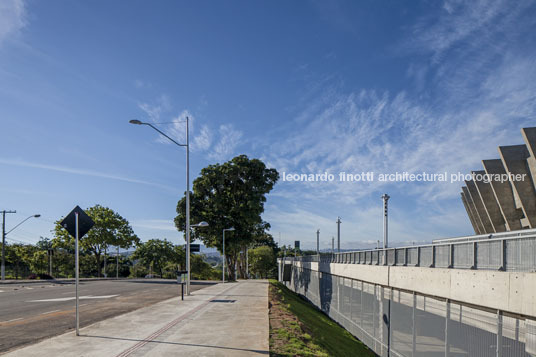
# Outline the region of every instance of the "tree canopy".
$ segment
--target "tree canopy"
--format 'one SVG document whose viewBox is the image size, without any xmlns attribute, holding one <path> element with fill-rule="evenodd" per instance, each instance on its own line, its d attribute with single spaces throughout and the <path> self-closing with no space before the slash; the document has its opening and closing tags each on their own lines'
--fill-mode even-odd
<svg viewBox="0 0 536 357">
<path fill-rule="evenodd" d="M 117 246 L 126 249 L 139 243 L 139 239 L 134 233 L 127 220 L 111 209 L 100 205 L 96 205 L 85 210 L 85 211 L 93 220 L 95 224 L 86 235 L 80 241 L 81 248 L 89 251 L 94 255 L 98 269 L 98 276 L 100 276 L 101 270 L 101 256 L 109 246 Z M 54 229 L 55 237 L 52 241 L 55 248 L 63 248 L 72 250 L 74 246 L 74 238 L 60 225 L 61 219 L 57 221 Z"/>
<path fill-rule="evenodd" d="M 234 272 L 234 266 L 240 251 L 244 251 L 244 248 L 254 244 L 256 240 L 271 238 L 265 231 L 271 226 L 261 218 L 266 200 L 266 194 L 270 192 L 279 178 L 279 174 L 275 169 L 267 168 L 261 160 L 255 159 L 250 159 L 245 155 L 240 155 L 225 163 L 211 165 L 201 170 L 200 176 L 194 180 L 193 190 L 190 194 L 191 210 L 191 223 L 205 221 L 209 223 L 208 227 L 200 228 L 193 231 L 191 240 L 200 239 L 207 247 L 215 247 L 222 253 L 222 235 L 223 229 L 233 227 L 235 231 L 226 233 L 225 250 L 229 274 L 233 276 Z M 185 196 L 178 203 L 175 224 L 179 231 L 185 232 L 185 215 L 186 211 L 185 202 Z"/>
</svg>

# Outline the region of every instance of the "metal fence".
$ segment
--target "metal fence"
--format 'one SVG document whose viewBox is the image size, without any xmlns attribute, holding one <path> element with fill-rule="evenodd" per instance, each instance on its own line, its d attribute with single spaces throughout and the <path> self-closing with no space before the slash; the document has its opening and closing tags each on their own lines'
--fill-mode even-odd
<svg viewBox="0 0 536 357">
<path fill-rule="evenodd" d="M 380 356 L 420 356 L 424 357 L 445 356 L 499 356 L 512 357 L 536 355 L 536 321 L 520 316 L 509 315 L 501 311 L 494 311 L 466 305 L 444 299 L 412 293 L 323 272 L 319 272 L 292 265 L 291 282 L 285 282 L 286 286 L 305 297 L 325 313 L 362 341 Z"/>
<path fill-rule="evenodd" d="M 446 268 L 536 272 L 536 232 L 529 232 L 523 235 L 505 234 L 496 238 L 482 238 L 482 236 L 475 236 L 472 241 L 465 238 L 459 241 L 446 242 L 424 245 L 381 249 L 367 250 L 291 258 L 298 261 L 313 262 L 355 264 L 431 267 Z"/>
</svg>

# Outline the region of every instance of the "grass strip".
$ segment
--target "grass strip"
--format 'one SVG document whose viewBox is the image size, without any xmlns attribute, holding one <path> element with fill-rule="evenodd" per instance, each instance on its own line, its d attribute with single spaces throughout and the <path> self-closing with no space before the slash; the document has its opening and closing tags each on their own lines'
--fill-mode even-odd
<svg viewBox="0 0 536 357">
<path fill-rule="evenodd" d="M 276 280 L 270 280 L 270 356 L 376 356 L 369 348 L 339 325 L 298 295 Z"/>
</svg>

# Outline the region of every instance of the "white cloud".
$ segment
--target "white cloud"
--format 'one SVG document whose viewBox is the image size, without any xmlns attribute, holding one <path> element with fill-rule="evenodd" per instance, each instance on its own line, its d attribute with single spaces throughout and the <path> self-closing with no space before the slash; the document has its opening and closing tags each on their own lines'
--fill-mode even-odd
<svg viewBox="0 0 536 357">
<path fill-rule="evenodd" d="M 178 232 L 172 220 L 154 219 L 148 219 L 146 220 L 139 220 L 131 221 L 132 227 L 137 228 L 142 228 L 150 230 L 164 231 L 173 232 Z"/>
<path fill-rule="evenodd" d="M 11 36 L 16 36 L 20 31 L 20 30 L 26 26 L 26 10 L 24 2 L 21 0 L 4 0 L 0 2 L 0 45 Z"/>
<path fill-rule="evenodd" d="M 102 178 L 138 184 L 148 185 L 172 192 L 177 192 L 176 188 L 152 182 L 114 174 L 105 173 L 93 170 L 89 170 L 66 167 L 64 166 L 50 165 L 38 163 L 34 163 L 22 160 L 18 160 L 4 159 L 0 158 L 0 164 L 23 167 L 42 169 L 78 175 Z"/>
<path fill-rule="evenodd" d="M 234 154 L 236 147 L 240 144 L 240 140 L 244 134 L 240 131 L 235 129 L 232 124 L 224 124 L 220 125 L 218 133 L 219 135 L 219 139 L 217 143 L 213 146 L 209 154 L 209 158 L 220 161 L 230 159 L 230 156 Z"/>
<path fill-rule="evenodd" d="M 170 110 L 171 106 L 168 95 L 163 94 L 157 98 L 156 103 L 157 104 L 141 103 L 137 106 L 144 111 L 150 120 L 155 123 L 159 121 L 162 114 Z"/>
</svg>

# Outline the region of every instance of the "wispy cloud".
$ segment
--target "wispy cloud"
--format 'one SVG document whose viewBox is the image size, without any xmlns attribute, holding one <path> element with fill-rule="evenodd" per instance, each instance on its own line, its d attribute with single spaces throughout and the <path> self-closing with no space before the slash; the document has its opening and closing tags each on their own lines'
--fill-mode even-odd
<svg viewBox="0 0 536 357">
<path fill-rule="evenodd" d="M 241 131 L 237 130 L 230 124 L 220 125 L 218 133 L 219 137 L 218 142 L 213 146 L 209 154 L 209 158 L 220 161 L 228 159 L 234 154 L 236 149 L 239 144 L 243 134 Z"/>
<path fill-rule="evenodd" d="M 166 190 L 166 191 L 175 192 L 178 190 L 172 187 L 152 182 L 119 175 L 101 172 L 94 170 L 90 170 L 80 169 L 62 166 L 42 164 L 40 163 L 34 163 L 22 160 L 13 160 L 0 158 L 0 164 L 23 167 L 41 169 L 78 175 L 108 179 L 126 182 L 151 186 Z"/>
<path fill-rule="evenodd" d="M 137 220 L 131 221 L 131 225 L 135 228 L 142 228 L 150 230 L 163 231 L 174 232 L 178 232 L 172 220 L 154 219 L 148 219 L 146 220 Z"/>
<path fill-rule="evenodd" d="M 138 106 L 141 110 L 145 112 L 149 119 L 153 122 L 157 122 L 160 120 L 161 114 L 171 110 L 171 106 L 168 95 L 163 94 L 159 96 L 154 104 L 149 103 L 145 102 L 138 104 Z"/>
<path fill-rule="evenodd" d="M 160 124 L 161 130 L 179 143 L 186 143 L 186 118 L 188 118 L 190 135 L 190 149 L 194 152 L 198 152 L 205 155 L 209 159 L 218 161 L 230 159 L 232 155 L 236 154 L 236 150 L 243 135 L 241 131 L 234 128 L 233 124 L 221 124 L 217 130 L 212 130 L 208 124 L 198 124 L 198 120 L 195 115 L 188 110 L 184 110 L 176 116 L 171 118 L 169 122 L 165 121 L 164 117 L 168 117 L 171 106 L 169 97 L 165 95 L 161 95 L 154 104 L 145 102 L 138 105 L 141 110 L 145 112 L 150 121 L 156 125 Z M 159 136 L 158 141 L 165 144 L 170 144 L 169 139 Z"/>
<path fill-rule="evenodd" d="M 373 171 L 377 173 L 408 172 L 433 172 L 465 173 L 481 168 L 481 160 L 498 157 L 496 146 L 521 143 L 520 127 L 534 125 L 533 119 L 536 115 L 536 50 L 530 46 L 520 47 L 515 45 L 536 31 L 536 20 L 527 9 L 536 6 L 534 2 L 483 1 L 469 2 L 446 1 L 439 15 L 422 19 L 403 43 L 404 54 L 412 58 L 406 74 L 415 80 L 415 89 L 409 86 L 399 92 L 365 89 L 349 92 L 330 80 L 321 82 L 324 90 L 309 93 L 285 128 L 292 136 L 282 135 L 280 140 L 265 141 L 261 146 L 265 161 L 280 171 L 297 173 L 350 172 Z M 347 217 L 345 228 L 355 236 L 345 238 L 346 242 L 381 239 L 381 221 L 379 192 L 389 192 L 393 197 L 393 219 L 390 223 L 390 231 L 398 241 L 429 240 L 445 232 L 453 232 L 463 221 L 470 230 L 466 214 L 459 200 L 460 183 L 385 183 L 377 181 L 370 183 L 321 183 L 279 183 L 274 193 L 277 198 L 283 197 L 296 206 L 279 207 L 280 212 L 267 212 L 273 227 L 314 242 L 314 228 L 334 232 L 334 223 L 323 220 L 326 215 Z M 288 222 L 289 216 L 291 221 L 298 221 L 305 216 L 306 229 Z"/>
<path fill-rule="evenodd" d="M 25 27 L 27 23 L 26 18 L 26 10 L 24 2 L 21 0 L 5 0 L 0 2 L 0 45 L 11 36 L 15 36 Z"/>
</svg>

